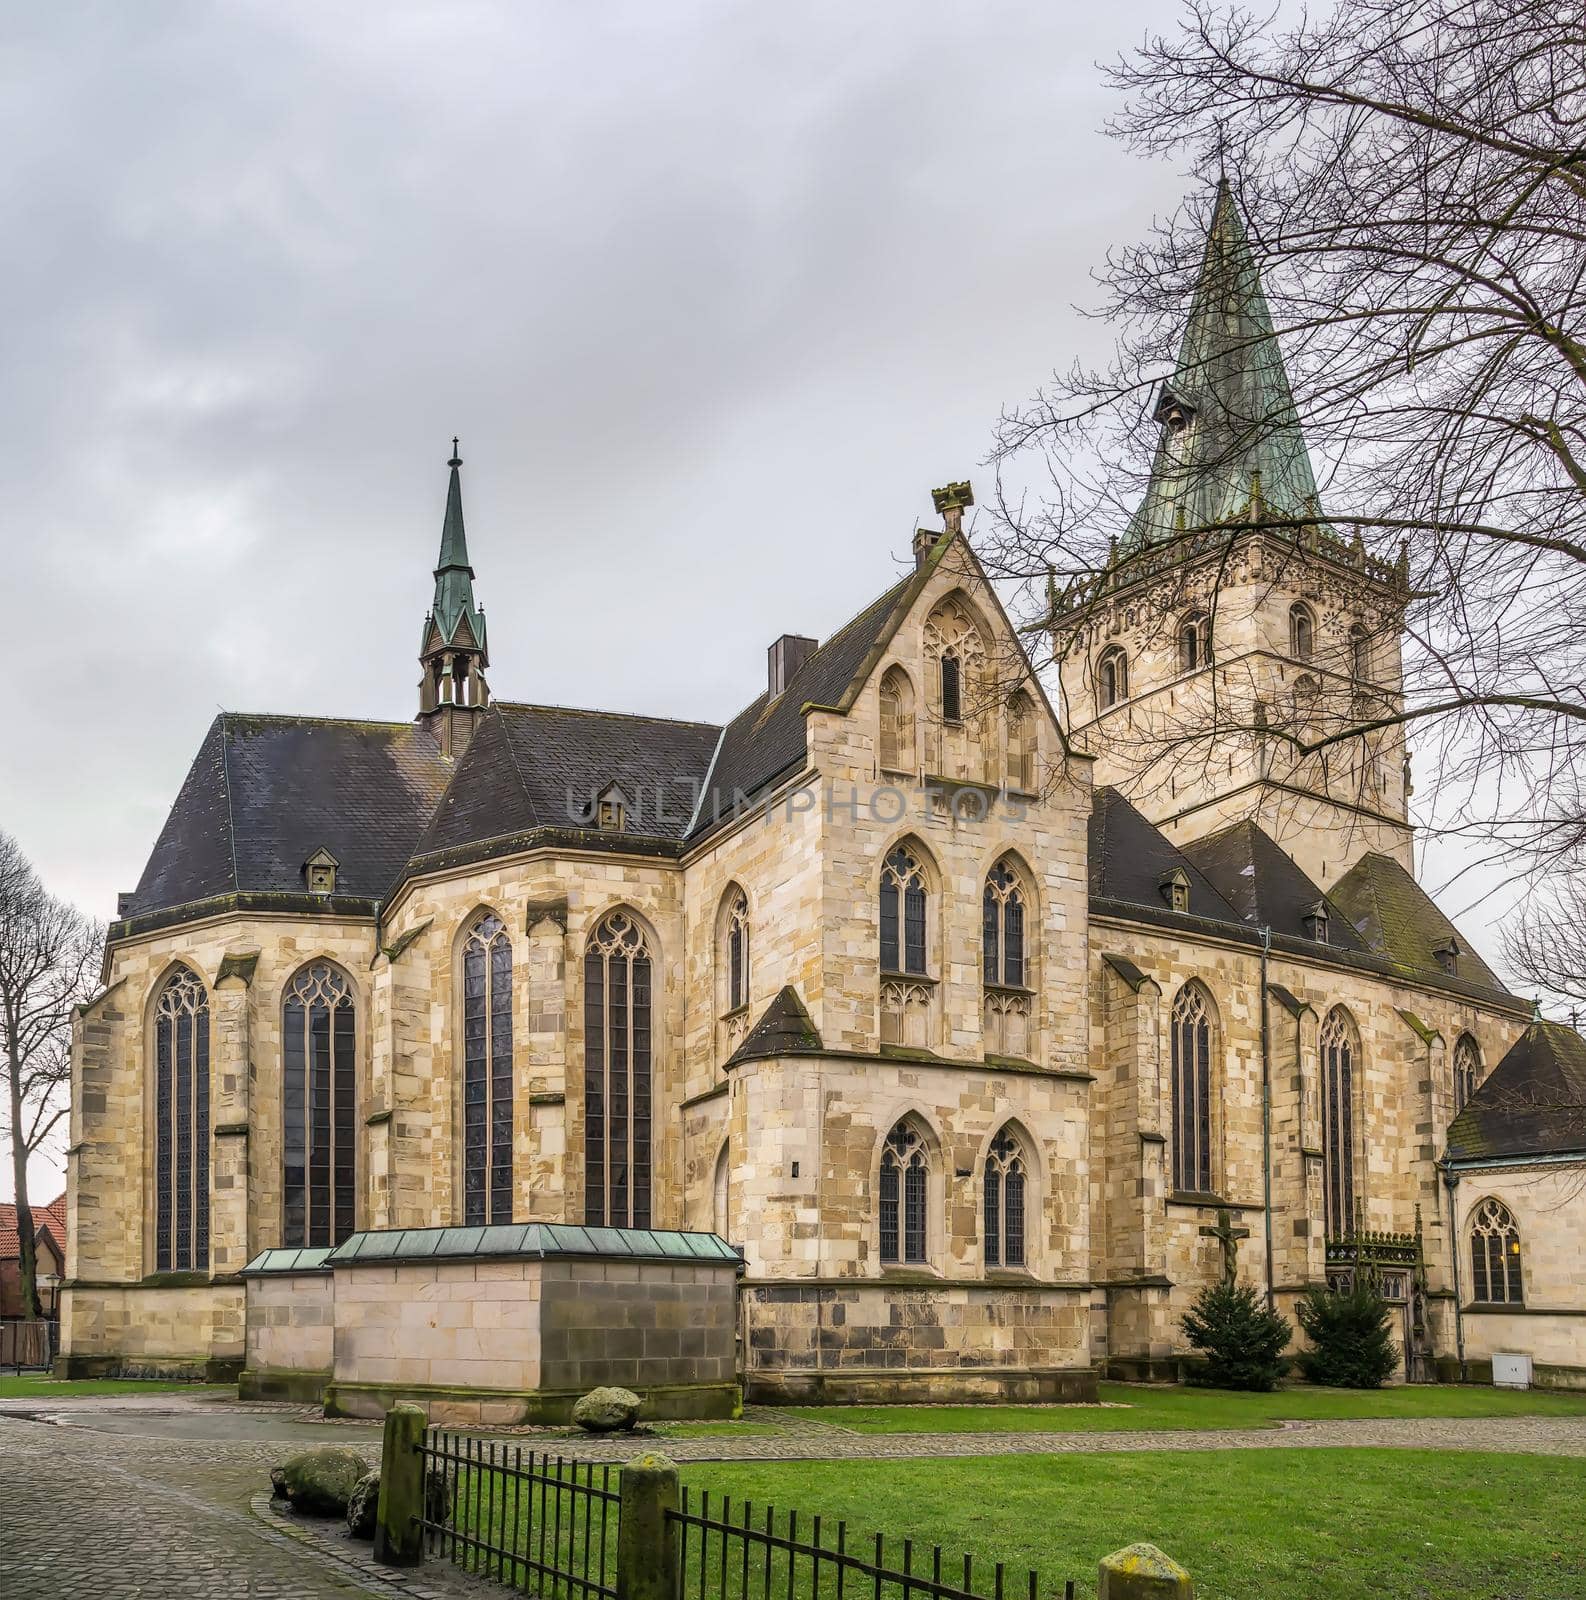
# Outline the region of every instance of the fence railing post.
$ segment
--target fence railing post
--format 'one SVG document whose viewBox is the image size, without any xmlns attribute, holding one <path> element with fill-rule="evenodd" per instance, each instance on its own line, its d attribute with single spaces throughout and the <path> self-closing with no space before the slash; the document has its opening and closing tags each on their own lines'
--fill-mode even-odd
<svg viewBox="0 0 1586 1600">
<path fill-rule="evenodd" d="M 615 1585 L 618 1600 L 678 1600 L 677 1544 L 675 1527 L 668 1514 L 677 1512 L 679 1504 L 679 1482 L 676 1464 L 660 1453 L 648 1451 L 623 1464 L 620 1482 L 620 1504 Z"/>
<path fill-rule="evenodd" d="M 390 1566 L 414 1566 L 422 1562 L 424 1533 L 420 1520 L 424 1506 L 426 1467 L 421 1449 L 426 1422 L 425 1410 L 415 1405 L 401 1402 L 386 1412 L 374 1547 L 375 1560 Z"/>
<path fill-rule="evenodd" d="M 1161 1550 L 1149 1543 L 1137 1543 L 1102 1559 L 1099 1565 L 1098 1600 L 1193 1600 L 1194 1590 L 1189 1574 Z"/>
</svg>

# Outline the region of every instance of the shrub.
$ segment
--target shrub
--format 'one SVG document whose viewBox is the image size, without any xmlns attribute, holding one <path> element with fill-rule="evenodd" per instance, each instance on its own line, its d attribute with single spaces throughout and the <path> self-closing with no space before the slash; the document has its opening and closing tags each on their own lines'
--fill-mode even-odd
<svg viewBox="0 0 1586 1600">
<path fill-rule="evenodd" d="M 1312 1383 L 1349 1388 L 1378 1388 L 1399 1368 L 1399 1350 L 1389 1336 L 1390 1309 L 1370 1281 L 1361 1276 L 1351 1290 L 1342 1292 L 1318 1286 L 1310 1289 L 1296 1307 L 1297 1320 L 1313 1346 L 1298 1355 L 1301 1372 Z"/>
<path fill-rule="evenodd" d="M 1288 1364 L 1282 1354 L 1292 1331 L 1287 1319 L 1267 1306 L 1253 1288 L 1220 1283 L 1203 1290 L 1181 1321 L 1190 1344 L 1205 1355 L 1205 1365 L 1189 1372 L 1190 1382 L 1217 1388 L 1254 1391 L 1271 1391 Z"/>
</svg>

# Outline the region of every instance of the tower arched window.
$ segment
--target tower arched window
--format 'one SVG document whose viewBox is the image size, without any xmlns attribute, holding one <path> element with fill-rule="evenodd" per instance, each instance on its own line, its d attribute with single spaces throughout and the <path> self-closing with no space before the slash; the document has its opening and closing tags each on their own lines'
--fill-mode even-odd
<svg viewBox="0 0 1586 1600">
<path fill-rule="evenodd" d="M 1011 790 L 1030 792 L 1036 788 L 1036 747 L 1034 710 L 1030 697 L 1023 689 L 1017 689 L 1008 698 L 1006 712 L 1006 786 Z"/>
<path fill-rule="evenodd" d="M 1101 708 L 1106 709 L 1127 700 L 1129 694 L 1127 657 L 1121 648 L 1114 647 L 1104 652 L 1099 659 L 1097 669 L 1098 701 Z"/>
<path fill-rule="evenodd" d="M 1211 1062 L 1213 1022 L 1208 994 L 1198 983 L 1189 983 L 1180 989 L 1173 1006 L 1171 1025 L 1172 1152 L 1173 1187 L 1177 1192 L 1210 1193 L 1213 1187 L 1211 1086 Z"/>
<path fill-rule="evenodd" d="M 992 868 L 983 886 L 982 945 L 984 1049 L 988 1055 L 1027 1057 L 1030 1051 L 1030 962 L 1027 890 L 1009 858 L 1003 858 Z"/>
<path fill-rule="evenodd" d="M 630 913 L 618 910 L 605 917 L 588 940 L 584 965 L 585 1011 L 585 1221 L 591 1225 L 648 1228 L 651 1216 L 652 959 L 646 938 Z"/>
<path fill-rule="evenodd" d="M 1481 1202 L 1474 1214 L 1471 1227 L 1472 1297 L 1479 1304 L 1523 1304 L 1523 1278 L 1520 1233 L 1512 1215 L 1495 1197 Z"/>
<path fill-rule="evenodd" d="M 288 985 L 283 1004 L 283 1223 L 282 1242 L 286 1247 L 338 1245 L 355 1231 L 356 1002 L 349 979 L 329 962 L 317 961 L 299 970 Z"/>
<path fill-rule="evenodd" d="M 1479 1047 L 1469 1033 L 1461 1035 L 1456 1044 L 1453 1057 L 1453 1074 L 1454 1108 L 1456 1115 L 1474 1094 L 1479 1081 L 1481 1065 Z"/>
<path fill-rule="evenodd" d="M 1329 1013 L 1319 1035 L 1322 1072 L 1324 1205 L 1328 1237 L 1343 1238 L 1353 1231 L 1355 1195 L 1354 1172 L 1355 1125 L 1354 1101 L 1358 1051 L 1353 1023 L 1340 1006 Z"/>
<path fill-rule="evenodd" d="M 514 1207 L 513 1156 L 514 1130 L 513 1038 L 513 958 L 511 942 L 504 925 L 493 912 L 484 912 L 474 921 L 463 946 L 463 1028 L 464 1220 L 469 1226 L 512 1222 Z"/>
<path fill-rule="evenodd" d="M 888 854 L 882 869 L 879 892 L 879 941 L 881 1042 L 926 1048 L 931 1042 L 932 997 L 927 977 L 927 923 L 929 895 L 925 864 L 915 849 L 901 843 Z"/>
<path fill-rule="evenodd" d="M 1195 611 L 1184 618 L 1180 624 L 1178 636 L 1179 652 L 1179 668 L 1181 672 L 1196 671 L 1208 665 L 1211 659 L 1210 642 L 1211 619 L 1204 611 Z"/>
<path fill-rule="evenodd" d="M 1351 627 L 1349 636 L 1351 676 L 1359 683 L 1367 683 L 1371 677 L 1371 663 L 1370 640 L 1367 630 L 1358 623 Z"/>
<path fill-rule="evenodd" d="M 1005 1127 L 993 1140 L 986 1159 L 983 1181 L 984 1230 L 984 1258 L 987 1266 L 1023 1267 L 1026 1262 L 1026 1167 L 1023 1146 Z"/>
<path fill-rule="evenodd" d="M 184 966 L 171 974 L 161 989 L 155 1009 L 155 1264 L 158 1271 L 204 1270 L 209 1265 L 209 1079 L 210 1021 L 207 992 L 197 974 Z"/>
<path fill-rule="evenodd" d="M 1315 648 L 1315 616 L 1310 607 L 1303 602 L 1295 602 L 1289 609 L 1289 654 L 1297 660 L 1312 660 Z"/>
<path fill-rule="evenodd" d="M 901 667 L 894 665 L 883 675 L 879 692 L 880 736 L 880 765 L 886 771 L 912 773 L 918 769 L 914 691 L 910 677 Z"/>
<path fill-rule="evenodd" d="M 929 1161 L 924 1140 L 907 1119 L 896 1124 L 886 1138 L 880 1168 L 879 1219 L 880 1260 L 886 1264 L 918 1264 L 927 1262 L 928 1192 Z"/>
</svg>

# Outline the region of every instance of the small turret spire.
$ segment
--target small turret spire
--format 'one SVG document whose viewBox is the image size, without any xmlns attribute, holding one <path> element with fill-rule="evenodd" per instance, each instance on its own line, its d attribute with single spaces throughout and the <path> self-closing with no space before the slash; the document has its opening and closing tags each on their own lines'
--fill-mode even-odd
<svg viewBox="0 0 1586 1600">
<path fill-rule="evenodd" d="M 489 661 L 484 609 L 476 604 L 463 513 L 460 477 L 460 440 L 454 436 L 452 454 L 448 462 L 450 475 L 431 608 L 424 623 L 420 654 L 424 672 L 420 687 L 420 716 L 459 709 L 477 710 L 488 704 L 488 690 L 483 671 Z M 448 721 L 447 744 L 452 738 Z"/>
</svg>

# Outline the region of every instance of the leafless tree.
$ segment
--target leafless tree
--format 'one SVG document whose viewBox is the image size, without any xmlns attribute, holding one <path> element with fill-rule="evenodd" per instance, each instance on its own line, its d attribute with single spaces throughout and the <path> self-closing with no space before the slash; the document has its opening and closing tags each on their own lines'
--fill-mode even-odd
<svg viewBox="0 0 1586 1600">
<path fill-rule="evenodd" d="M 68 1110 L 72 1010 L 93 993 L 104 931 L 66 902 L 49 895 L 15 840 L 0 830 L 0 1054 L 0 1070 L 5 1077 L 4 1125 L 10 1140 L 20 1254 L 23 1315 L 40 1316 L 36 1277 L 36 1228 L 28 1190 L 28 1158 L 42 1148 Z"/>
<path fill-rule="evenodd" d="M 980 554 L 994 575 L 1019 587 L 1033 639 L 1055 600 L 1075 639 L 1129 570 L 1128 532 L 1168 426 L 1160 402 L 1203 260 L 1216 176 L 1225 172 L 1261 271 L 1293 391 L 1269 415 L 1232 419 L 1225 464 L 1247 458 L 1252 437 L 1299 423 L 1313 452 L 1319 504 L 1271 507 L 1253 493 L 1243 519 L 1303 553 L 1307 540 L 1331 539 L 1398 573 L 1405 646 L 1403 699 L 1351 698 L 1320 716 L 1269 729 L 1251 699 L 1228 690 L 1199 703 L 1203 718 L 1142 759 L 1184 762 L 1258 727 L 1309 760 L 1336 758 L 1366 735 L 1416 736 L 1422 822 L 1479 840 L 1523 871 L 1582 867 L 1586 853 L 1586 155 L 1586 17 L 1553 0 L 1347 0 L 1292 27 L 1237 7 L 1188 0 L 1175 33 L 1152 38 L 1109 70 L 1126 102 L 1109 130 L 1141 155 L 1186 162 L 1189 200 L 1145 241 L 1106 258 L 1097 313 L 1120 328 L 1116 357 L 1104 366 L 1074 366 L 1001 421 L 994 455 L 1005 487 L 994 526 L 981 528 Z M 1230 529 L 1192 519 L 1179 530 L 1190 548 L 1233 547 Z"/>
</svg>

